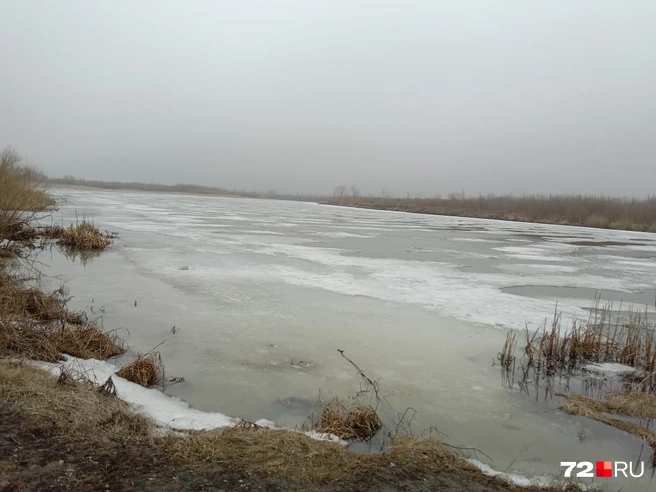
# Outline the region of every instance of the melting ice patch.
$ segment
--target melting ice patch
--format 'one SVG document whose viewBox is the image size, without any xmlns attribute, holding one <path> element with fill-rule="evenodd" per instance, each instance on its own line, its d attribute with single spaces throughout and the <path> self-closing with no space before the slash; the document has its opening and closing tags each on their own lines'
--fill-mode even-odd
<svg viewBox="0 0 656 492">
<path fill-rule="evenodd" d="M 178 262 L 164 261 L 161 255 L 143 259 L 149 266 L 164 274 L 173 274 L 181 281 L 202 282 L 208 292 L 214 292 L 218 281 L 282 282 L 298 286 L 322 289 L 344 295 L 365 296 L 386 301 L 413 305 L 459 319 L 506 328 L 523 327 L 525 320 L 532 328 L 540 325 L 553 310 L 555 301 L 551 299 L 535 299 L 502 292 L 501 288 L 518 285 L 524 280 L 515 273 L 484 273 L 460 270 L 456 262 L 437 262 L 351 256 L 344 250 L 292 244 L 250 242 L 238 245 L 239 252 L 255 256 L 248 260 L 226 261 L 210 254 L 199 256 L 190 271 L 178 272 Z M 571 275 L 574 267 L 557 265 L 538 266 L 528 265 L 508 266 L 521 269 L 533 285 L 597 288 L 601 285 L 608 289 L 624 291 L 638 287 L 636 279 L 620 276 L 614 278 L 583 274 Z M 580 300 L 564 299 L 558 305 L 565 319 L 587 319 L 589 314 L 582 307 L 590 307 Z M 257 256 L 271 258 L 264 269 Z M 174 264 L 175 268 L 165 265 Z"/>
</svg>

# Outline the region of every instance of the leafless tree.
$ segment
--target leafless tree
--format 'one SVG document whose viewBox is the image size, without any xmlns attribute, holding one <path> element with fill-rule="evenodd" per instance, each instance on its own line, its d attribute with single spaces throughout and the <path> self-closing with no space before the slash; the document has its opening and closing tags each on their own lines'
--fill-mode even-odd
<svg viewBox="0 0 656 492">
<path fill-rule="evenodd" d="M 347 193 L 349 188 L 345 185 L 340 185 L 334 188 L 333 195 L 335 197 L 340 198 L 344 197 Z"/>
</svg>

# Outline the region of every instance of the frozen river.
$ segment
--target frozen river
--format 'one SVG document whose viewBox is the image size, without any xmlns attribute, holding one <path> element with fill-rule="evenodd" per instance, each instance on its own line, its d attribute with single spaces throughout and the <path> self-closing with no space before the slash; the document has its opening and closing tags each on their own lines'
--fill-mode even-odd
<svg viewBox="0 0 656 492">
<path fill-rule="evenodd" d="M 509 329 L 536 327 L 553 314 L 556 301 L 565 318 L 586 317 L 597 289 L 605 300 L 654 311 L 656 268 L 656 235 L 652 234 L 351 209 L 308 203 L 131 192 L 60 189 L 53 192 L 68 201 L 52 219 L 69 223 L 78 214 L 88 213 L 100 228 L 121 233 L 111 250 L 83 266 L 79 258 L 70 260 L 55 251 L 41 254 L 47 273 L 65 281 L 74 297 L 71 306 L 103 314 L 104 327 L 118 329 L 134 351 L 146 351 L 159 344 L 169 376 L 183 376 L 187 382 L 169 387 L 166 393 L 183 398 L 195 408 L 253 419 L 265 418 L 286 425 L 301 425 L 310 409 L 307 403 L 317 398 L 346 397 L 360 389 L 361 379 L 336 350 L 343 349 L 371 378 L 379 379 L 387 419 L 411 406 L 417 413 L 411 426 L 417 435 L 432 425 L 449 436 L 450 444 L 476 447 L 490 456 L 482 459 L 498 470 L 508 469 L 526 475 L 561 476 L 560 461 L 629 461 L 638 457 L 640 442 L 624 433 L 556 411 L 556 402 L 540 404 L 520 393 L 502 388 L 499 367 L 492 365 Z M 619 481 L 626 490 L 647 490 L 654 484 Z M 587 438 L 578 438 L 583 427 Z"/>
</svg>

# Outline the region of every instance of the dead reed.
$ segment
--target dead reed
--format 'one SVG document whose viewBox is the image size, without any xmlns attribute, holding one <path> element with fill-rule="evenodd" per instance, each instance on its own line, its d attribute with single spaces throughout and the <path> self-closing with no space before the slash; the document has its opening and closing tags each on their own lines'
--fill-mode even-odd
<svg viewBox="0 0 656 492">
<path fill-rule="evenodd" d="M 133 361 L 120 369 L 116 374 L 120 377 L 147 388 L 163 384 L 165 381 L 164 367 L 159 352 L 150 352 L 146 354 L 138 354 Z"/>
<path fill-rule="evenodd" d="M 498 355 L 498 358 L 502 367 L 508 370 L 512 369 L 515 359 L 514 352 L 517 344 L 516 339 L 516 334 L 510 331 L 507 335 L 506 340 L 503 347 L 501 351 Z"/>
<path fill-rule="evenodd" d="M 335 397 L 324 406 L 320 417 L 319 424 L 316 430 L 322 433 L 332 434 L 344 440 L 356 440 L 367 441 L 376 435 L 383 425 L 381 420 L 373 407 L 355 404 L 348 409 L 339 398 Z"/>
<path fill-rule="evenodd" d="M 596 298 L 590 317 L 586 322 L 575 321 L 568 330 L 563 328 L 560 314 L 556 311 L 549 327 L 545 324 L 533 333 L 525 329 L 525 343 L 520 366 L 522 371 L 520 388 L 527 393 L 528 381 L 533 381 L 537 389 L 543 378 L 545 385 L 545 400 L 549 394 L 563 397 L 567 400 L 558 408 L 569 414 L 589 418 L 632 434 L 647 442 L 654 451 L 653 459 L 656 466 L 656 434 L 641 422 L 656 418 L 656 343 L 655 328 L 643 313 L 629 313 L 628 317 L 623 315 L 621 309 L 614 313 L 610 305 L 600 307 Z M 595 371 L 604 369 L 589 368 L 592 373 L 587 372 L 586 365 L 611 362 L 629 366 L 635 370 L 623 378 L 624 391 L 610 391 L 604 377 L 594 377 Z M 594 394 L 595 398 L 569 392 L 571 376 L 581 376 L 581 390 L 587 394 Z M 508 334 L 502 353 L 505 361 L 514 356 L 513 335 Z M 565 392 L 553 393 L 555 378 L 566 385 Z M 626 418 L 619 419 L 608 416 L 615 414 Z M 514 376 L 507 363 L 504 368 Z"/>
<path fill-rule="evenodd" d="M 59 234 L 58 244 L 64 248 L 78 250 L 102 250 L 110 245 L 115 235 L 107 232 L 103 233 L 90 221 L 83 219 L 81 223 L 71 224 L 68 228 L 54 229 L 52 228 L 48 230 L 48 234 Z"/>
<path fill-rule="evenodd" d="M 532 334 L 526 327 L 522 361 L 525 367 L 547 376 L 558 374 L 572 374 L 587 364 L 594 363 L 614 362 L 633 367 L 642 377 L 636 377 L 647 390 L 656 391 L 656 327 L 648 322 L 647 317 L 641 313 L 632 313 L 627 320 L 621 322 L 621 312 L 614 313 L 610 305 L 599 307 L 597 299 L 589 319 L 584 322 L 576 321 L 567 329 L 563 328 L 560 315 L 556 312 L 549 327 L 545 324 Z M 499 355 L 503 366 L 507 368 L 510 360 L 514 360 L 516 344 L 514 342 L 515 332 L 508 334 L 502 350 Z"/>
</svg>

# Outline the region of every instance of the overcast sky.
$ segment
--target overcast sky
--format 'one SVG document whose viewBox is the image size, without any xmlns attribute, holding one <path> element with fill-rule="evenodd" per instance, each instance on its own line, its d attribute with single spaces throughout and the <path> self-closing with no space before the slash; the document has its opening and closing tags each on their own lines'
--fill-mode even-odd
<svg viewBox="0 0 656 492">
<path fill-rule="evenodd" d="M 5 0 L 0 2 L 0 147 L 11 145 L 51 176 L 71 175 L 88 179 L 202 184 L 245 189 L 324 193 L 341 183 L 357 185 L 363 192 L 431 195 L 452 192 L 573 192 L 639 195 L 656 192 L 656 0 L 441 1 L 435 0 L 162 1 L 68 1 Z"/>
</svg>

